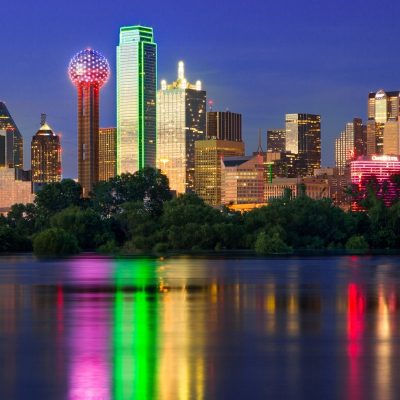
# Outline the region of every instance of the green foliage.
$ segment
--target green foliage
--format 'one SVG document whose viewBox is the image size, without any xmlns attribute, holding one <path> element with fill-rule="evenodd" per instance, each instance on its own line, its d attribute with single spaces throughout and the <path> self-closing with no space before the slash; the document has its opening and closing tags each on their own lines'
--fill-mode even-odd
<svg viewBox="0 0 400 400">
<path fill-rule="evenodd" d="M 162 212 L 162 207 L 164 202 L 171 199 L 171 194 L 169 189 L 168 178 L 158 170 L 147 167 L 133 174 L 126 173 L 115 177 L 106 182 L 99 182 L 93 189 L 91 198 L 93 207 L 96 211 L 107 217 L 119 213 L 123 204 L 129 202 L 140 202 L 153 214 L 158 215 Z"/>
<path fill-rule="evenodd" d="M 41 213 L 47 216 L 54 214 L 66 208 L 73 206 L 78 206 L 82 204 L 81 196 L 82 194 L 82 189 L 80 185 L 71 179 L 65 179 L 60 182 L 45 185 L 37 194 L 35 198 L 35 205 L 39 208 Z"/>
<path fill-rule="evenodd" d="M 7 225 L 1 224 L 0 227 L 0 252 L 26 251 L 30 251 L 32 247 L 30 240 L 26 237 L 19 234 L 13 229 Z"/>
<path fill-rule="evenodd" d="M 255 249 L 256 253 L 261 255 L 276 254 L 282 254 L 291 252 L 292 249 L 283 241 L 277 231 L 273 231 L 268 235 L 264 230 L 258 234 L 255 244 Z"/>
<path fill-rule="evenodd" d="M 85 209 L 83 210 L 78 207 L 71 207 L 63 210 L 53 216 L 50 221 L 51 226 L 55 228 L 60 228 L 72 234 L 77 238 L 79 246 L 83 249 L 94 249 L 100 245 L 103 244 L 110 239 L 110 234 L 107 234 L 103 223 L 98 213 L 91 209 Z"/>
<path fill-rule="evenodd" d="M 33 242 L 33 248 L 35 255 L 40 256 L 63 256 L 77 254 L 79 251 L 78 242 L 74 235 L 62 229 L 58 228 L 49 228 L 35 235 Z"/>
<path fill-rule="evenodd" d="M 354 235 L 350 237 L 346 243 L 346 249 L 349 250 L 353 250 L 364 251 L 369 249 L 369 245 L 364 236 L 360 235 Z"/>
</svg>

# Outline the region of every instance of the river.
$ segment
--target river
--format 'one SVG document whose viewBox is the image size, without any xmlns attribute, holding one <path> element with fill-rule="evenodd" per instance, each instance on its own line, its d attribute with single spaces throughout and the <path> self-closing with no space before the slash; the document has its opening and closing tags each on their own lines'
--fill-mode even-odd
<svg viewBox="0 0 400 400">
<path fill-rule="evenodd" d="M 195 258 L 141 259 L 109 259 L 86 255 L 66 260 L 40 262 L 31 256 L 1 257 L 0 262 L 0 400 L 52 399 L 59 400 L 160 399 L 164 400 L 209 399 L 342 399 L 354 400 L 377 399 L 399 399 L 400 386 L 400 258 L 393 256 L 291 257 L 270 259 Z"/>
</svg>

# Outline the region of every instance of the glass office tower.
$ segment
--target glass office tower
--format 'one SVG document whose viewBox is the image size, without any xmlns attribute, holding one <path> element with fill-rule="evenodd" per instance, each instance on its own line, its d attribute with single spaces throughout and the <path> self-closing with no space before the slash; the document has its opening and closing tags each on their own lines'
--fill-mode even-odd
<svg viewBox="0 0 400 400">
<path fill-rule="evenodd" d="M 117 47 L 117 173 L 133 173 L 147 166 L 156 167 L 156 103 L 157 81 L 157 46 L 153 38 L 153 28 L 138 26 L 120 27 L 119 45 Z"/>
<path fill-rule="evenodd" d="M 178 193 L 186 193 L 194 190 L 195 146 L 195 141 L 205 139 L 206 131 L 206 92 L 202 89 L 200 80 L 191 85 L 184 76 L 184 64 L 181 60 L 178 65 L 178 77 L 176 81 L 169 85 L 163 80 L 158 95 L 158 126 L 157 149 L 157 166 L 169 177 L 170 188 Z"/>
<path fill-rule="evenodd" d="M 99 131 L 99 181 L 107 181 L 112 178 L 116 175 L 116 127 L 110 127 L 108 128 L 100 128 Z"/>
<path fill-rule="evenodd" d="M 286 114 L 286 150 L 298 155 L 300 165 L 298 173 L 303 176 L 308 175 L 313 175 L 315 169 L 320 168 L 321 162 L 321 120 L 320 115 L 306 114 Z"/>
<path fill-rule="evenodd" d="M 13 167 L 21 169 L 23 168 L 23 138 L 4 102 L 0 102 L 0 165 L 3 166 Z"/>
</svg>

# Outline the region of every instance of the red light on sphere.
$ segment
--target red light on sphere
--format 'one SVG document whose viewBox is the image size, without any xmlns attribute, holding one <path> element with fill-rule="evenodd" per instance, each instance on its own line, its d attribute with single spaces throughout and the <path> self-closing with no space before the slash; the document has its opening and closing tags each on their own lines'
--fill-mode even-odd
<svg viewBox="0 0 400 400">
<path fill-rule="evenodd" d="M 71 60 L 69 64 L 68 71 L 69 77 L 73 84 L 77 86 L 84 85 L 96 85 L 101 88 L 107 81 L 110 75 L 110 68 L 107 60 L 100 52 L 90 49 L 86 49 L 77 53 Z"/>
</svg>

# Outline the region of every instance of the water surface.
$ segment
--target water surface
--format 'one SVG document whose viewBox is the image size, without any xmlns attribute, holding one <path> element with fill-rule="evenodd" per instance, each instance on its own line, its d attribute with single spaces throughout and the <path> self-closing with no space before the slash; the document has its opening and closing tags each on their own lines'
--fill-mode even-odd
<svg viewBox="0 0 400 400">
<path fill-rule="evenodd" d="M 161 260 L 113 260 L 85 256 L 65 261 L 40 262 L 27 256 L 0 258 L 0 399 L 53 399 L 62 400 L 155 399 L 172 400 L 181 399 L 398 399 L 400 391 L 400 317 L 400 257 L 328 257 L 272 259 L 196 259 L 184 258 Z"/>
</svg>

